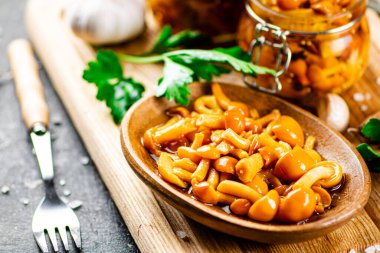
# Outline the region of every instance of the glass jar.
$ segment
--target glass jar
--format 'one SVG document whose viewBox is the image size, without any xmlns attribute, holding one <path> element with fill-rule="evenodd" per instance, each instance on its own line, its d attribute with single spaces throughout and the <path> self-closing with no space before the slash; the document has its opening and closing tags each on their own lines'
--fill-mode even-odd
<svg viewBox="0 0 380 253">
<path fill-rule="evenodd" d="M 238 39 L 241 47 L 252 54 L 253 63 L 274 69 L 278 72 L 275 77 L 268 75 L 263 75 L 256 78 L 245 78 L 247 84 L 264 91 L 291 98 L 301 98 L 311 94 L 318 94 L 322 95 L 331 92 L 339 93 L 350 87 L 362 77 L 368 61 L 369 41 L 369 30 L 367 20 L 365 16 L 366 0 L 317 1 L 297 0 L 248 0 L 245 12 L 240 21 L 238 33 Z M 291 8 L 282 9 L 281 3 L 290 4 Z M 305 4 L 294 8 L 290 3 Z M 342 6 L 334 6 L 333 2 L 342 4 Z M 327 3 L 327 7 L 322 5 Z"/>
<path fill-rule="evenodd" d="M 211 36 L 234 33 L 236 32 L 240 16 L 244 9 L 244 4 L 245 0 L 149 0 L 148 3 L 156 20 L 161 26 L 168 24 L 172 26 L 173 30 L 177 32 L 181 30 L 188 29 L 199 30 L 205 34 Z"/>
</svg>

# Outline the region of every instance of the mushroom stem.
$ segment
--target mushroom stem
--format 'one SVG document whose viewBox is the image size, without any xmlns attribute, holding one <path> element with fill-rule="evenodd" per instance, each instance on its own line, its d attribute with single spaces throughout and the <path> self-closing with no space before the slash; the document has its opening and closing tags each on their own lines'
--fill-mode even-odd
<svg viewBox="0 0 380 253">
<path fill-rule="evenodd" d="M 342 169 L 340 165 L 334 162 L 328 161 L 323 161 L 325 162 L 320 162 L 316 164 L 308 171 L 293 185 L 293 189 L 302 188 L 309 188 L 318 182 L 325 188 L 330 188 L 336 185 L 341 181 L 342 177 Z"/>
<path fill-rule="evenodd" d="M 255 190 L 248 186 L 238 182 L 229 180 L 224 180 L 226 181 L 222 181 L 218 186 L 217 189 L 219 192 L 235 196 L 239 198 L 242 198 L 247 199 L 253 203 L 255 202 L 263 196 L 260 194 Z"/>
</svg>

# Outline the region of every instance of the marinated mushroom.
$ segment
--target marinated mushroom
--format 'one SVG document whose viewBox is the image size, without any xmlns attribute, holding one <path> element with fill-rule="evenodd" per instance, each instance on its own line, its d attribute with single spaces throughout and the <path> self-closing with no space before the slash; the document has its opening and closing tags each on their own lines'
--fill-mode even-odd
<svg viewBox="0 0 380 253">
<path fill-rule="evenodd" d="M 222 172 L 233 174 L 235 174 L 235 166 L 238 162 L 238 160 L 230 156 L 224 156 L 222 157 L 217 159 L 213 162 L 213 166 L 217 171 Z"/>
<path fill-rule="evenodd" d="M 187 183 L 182 180 L 177 176 L 173 173 L 173 160 L 168 153 L 162 152 L 161 153 L 157 163 L 158 167 L 158 170 L 160 174 L 165 180 L 182 188 L 186 188 L 187 187 Z"/>
<path fill-rule="evenodd" d="M 309 170 L 314 164 L 314 159 L 303 149 L 298 146 L 296 146 L 293 150 L 289 152 L 278 160 L 273 171 L 273 175 L 274 175 L 287 181 L 293 181 L 297 180 Z"/>
<path fill-rule="evenodd" d="M 260 221 L 272 221 L 278 211 L 280 203 L 280 197 L 277 191 L 275 190 L 271 190 L 264 196 L 258 200 L 249 208 L 248 215 L 249 218 Z"/>
<path fill-rule="evenodd" d="M 232 108 L 234 109 L 230 109 L 225 112 L 225 128 L 228 129 L 230 128 L 231 129 L 238 134 L 239 134 L 244 131 L 245 127 L 245 118 L 244 113 L 240 110 L 236 108 Z"/>
<path fill-rule="evenodd" d="M 236 199 L 235 201 L 231 203 L 230 208 L 231 212 L 235 214 L 243 216 L 248 214 L 249 211 L 252 204 L 249 200 L 245 199 Z"/>
<path fill-rule="evenodd" d="M 297 145 L 302 147 L 304 144 L 304 134 L 302 129 L 298 122 L 293 118 L 288 116 L 283 115 L 279 119 L 275 121 L 271 128 L 271 130 L 279 140 L 283 141 L 289 144 L 293 147 Z"/>
<path fill-rule="evenodd" d="M 308 171 L 299 179 L 296 182 L 293 186 L 293 189 L 302 188 L 310 188 L 313 184 L 318 184 L 325 188 L 331 188 L 339 184 L 342 179 L 343 174 L 341 166 L 338 163 L 330 161 L 323 161 L 313 165 L 313 167 Z"/>
<path fill-rule="evenodd" d="M 301 187 L 303 188 L 298 188 L 289 192 L 286 196 L 281 199 L 278 211 L 274 219 L 284 222 L 297 222 L 305 220 L 311 217 L 315 209 L 316 204 L 316 200 L 314 192 L 309 188 L 305 188 Z"/>
<path fill-rule="evenodd" d="M 222 110 L 217 103 L 215 96 L 203 96 L 195 100 L 194 104 L 194 108 L 196 112 L 204 114 L 222 114 Z"/>
<path fill-rule="evenodd" d="M 241 159 L 236 165 L 236 173 L 239 178 L 242 182 L 250 182 L 255 176 L 259 170 L 261 170 L 264 165 L 263 160 L 260 154 L 256 153 L 246 158 Z"/>
</svg>

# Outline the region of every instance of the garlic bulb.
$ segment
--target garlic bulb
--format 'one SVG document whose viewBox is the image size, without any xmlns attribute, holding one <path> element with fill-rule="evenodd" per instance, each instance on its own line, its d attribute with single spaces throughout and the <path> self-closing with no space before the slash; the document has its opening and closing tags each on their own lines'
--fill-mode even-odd
<svg viewBox="0 0 380 253">
<path fill-rule="evenodd" d="M 135 38 L 142 33 L 145 27 L 144 16 L 144 2 L 139 0 L 76 0 L 68 2 L 64 9 L 64 15 L 74 33 L 79 37 L 93 45 L 97 45 L 114 44 Z"/>
<path fill-rule="evenodd" d="M 341 132 L 345 130 L 349 123 L 350 112 L 347 103 L 339 95 L 330 93 L 324 98 L 320 100 L 318 106 L 317 110 L 318 112 L 318 116 L 323 120 L 331 127 L 336 130 Z"/>
</svg>

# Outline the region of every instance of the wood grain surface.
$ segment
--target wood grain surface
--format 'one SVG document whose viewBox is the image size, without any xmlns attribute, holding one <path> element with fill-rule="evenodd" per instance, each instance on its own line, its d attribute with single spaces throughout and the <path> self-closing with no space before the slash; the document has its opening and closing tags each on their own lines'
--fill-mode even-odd
<svg viewBox="0 0 380 253">
<path fill-rule="evenodd" d="M 82 80 L 81 75 L 87 61 L 94 58 L 94 49 L 73 36 L 62 21 L 61 1 L 30 0 L 26 14 L 26 22 L 31 39 L 54 85 L 95 163 L 102 178 L 110 192 L 141 252 L 214 252 L 218 251 L 237 252 L 253 251 L 258 252 L 346 252 L 352 249 L 362 250 L 380 242 L 379 200 L 380 196 L 380 175 L 372 173 L 372 192 L 370 200 L 365 209 L 343 227 L 323 237 L 296 244 L 262 244 L 235 238 L 209 229 L 190 220 L 155 196 L 134 174 L 125 161 L 120 148 L 118 127 L 114 125 L 106 107 L 95 99 L 96 89 Z M 362 80 L 343 95 L 351 109 L 350 127 L 356 128 L 367 115 L 380 110 L 380 90 L 375 82 L 380 75 L 380 66 L 376 64 L 380 58 L 380 46 L 372 43 L 369 68 Z M 161 72 L 161 66 L 152 64 L 140 65 L 127 64 L 125 68 L 126 73 L 149 86 L 147 94 L 151 94 Z M 151 31 L 130 44 L 123 45 L 114 49 L 135 53 L 141 52 L 151 44 L 156 31 L 155 26 L 150 26 Z M 368 12 L 372 30 L 379 27 L 380 21 L 374 13 Z M 345 136 L 355 144 L 362 141 L 357 133 L 350 131 Z M 239 76 L 224 76 L 224 82 L 241 83 Z M 361 93 L 371 100 L 359 101 L 353 99 L 355 93 Z M 380 42 L 379 33 L 373 33 L 372 42 Z"/>
</svg>

